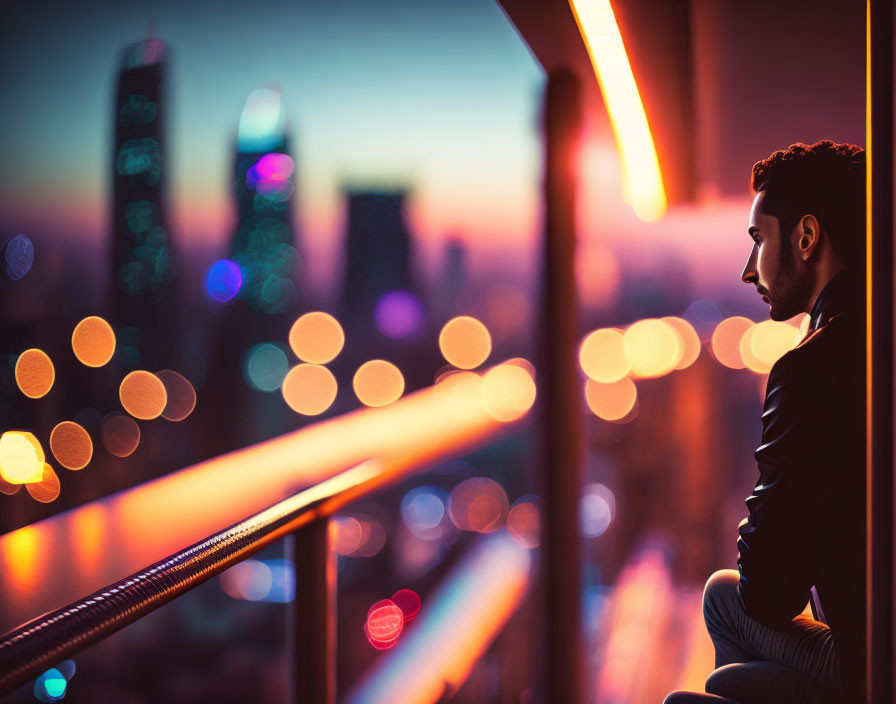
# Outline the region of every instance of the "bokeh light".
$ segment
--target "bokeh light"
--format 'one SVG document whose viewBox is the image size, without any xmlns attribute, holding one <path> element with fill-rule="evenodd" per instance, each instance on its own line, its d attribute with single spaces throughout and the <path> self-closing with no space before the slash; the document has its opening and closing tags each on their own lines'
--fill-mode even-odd
<svg viewBox="0 0 896 704">
<path fill-rule="evenodd" d="M 723 320 L 724 316 L 717 305 L 712 301 L 705 299 L 701 299 L 695 301 L 690 304 L 682 315 L 682 318 L 688 322 L 695 330 L 701 342 L 701 343 L 710 341 L 714 330 L 719 323 Z"/>
<path fill-rule="evenodd" d="M 130 373 L 122 380 L 119 390 L 120 401 L 124 409 L 136 419 L 145 420 L 151 420 L 160 416 L 166 407 L 167 401 L 167 394 L 164 384 L 156 375 L 144 370 L 137 370 Z"/>
<path fill-rule="evenodd" d="M 699 336 L 693 326 L 685 319 L 673 316 L 662 317 L 661 320 L 671 326 L 678 334 L 683 346 L 683 351 L 680 360 L 675 366 L 675 370 L 682 370 L 692 365 L 699 356 L 701 349 L 701 344 Z"/>
<path fill-rule="evenodd" d="M 443 490 L 429 486 L 422 486 L 409 490 L 402 499 L 400 510 L 403 521 L 410 532 L 417 537 L 426 540 L 433 540 L 443 537 L 442 522 L 446 514 L 445 502 L 448 497 Z"/>
<path fill-rule="evenodd" d="M 482 477 L 475 477 L 463 481 L 454 488 L 449 496 L 448 509 L 452 521 L 458 529 L 486 533 L 494 531 L 504 525 L 509 509 L 509 503 L 505 492 L 499 484 L 490 478 Z"/>
<path fill-rule="evenodd" d="M 585 397 L 588 407 L 595 415 L 604 420 L 617 421 L 626 417 L 634 408 L 637 398 L 637 390 L 633 381 L 627 377 L 610 384 L 602 384 L 591 379 L 587 380 L 585 386 Z"/>
<path fill-rule="evenodd" d="M 274 603 L 292 603 L 295 599 L 296 588 L 295 571 L 295 565 L 291 560 L 283 559 L 264 560 L 270 572 L 272 584 L 268 594 L 264 597 L 264 601 Z"/>
<path fill-rule="evenodd" d="M 741 316 L 735 316 L 724 319 L 716 326 L 711 339 L 711 350 L 715 359 L 725 366 L 734 369 L 742 369 L 746 366 L 740 352 L 740 344 L 744 334 L 754 325 L 753 321 Z"/>
<path fill-rule="evenodd" d="M 335 378 L 330 370 L 320 365 L 301 363 L 290 369 L 283 380 L 281 389 L 283 397 L 289 407 L 299 414 L 311 416 L 318 415 L 326 411 L 331 406 L 337 395 L 338 386 Z"/>
<path fill-rule="evenodd" d="M 44 463 L 40 480 L 36 482 L 30 482 L 26 484 L 26 489 L 31 496 L 37 501 L 43 503 L 50 503 L 59 497 L 61 487 L 59 477 L 49 464 Z"/>
<path fill-rule="evenodd" d="M 380 649 L 385 649 L 393 646 L 402 632 L 404 624 L 404 615 L 400 607 L 387 598 L 376 603 L 369 609 L 364 628 L 366 634 L 372 645 Z"/>
<path fill-rule="evenodd" d="M 418 334 L 422 331 L 425 313 L 423 305 L 417 297 L 409 291 L 401 290 L 395 290 L 383 294 L 377 302 L 374 311 L 374 316 L 377 328 L 385 336 L 392 339 L 402 339 L 412 337 Z"/>
<path fill-rule="evenodd" d="M 528 360 L 521 357 L 507 359 L 504 363 L 505 364 L 517 366 L 525 370 L 533 380 L 536 379 L 536 367 Z"/>
<path fill-rule="evenodd" d="M 49 444 L 52 453 L 61 466 L 71 470 L 80 470 L 87 466 L 93 455 L 93 444 L 89 433 L 80 425 L 71 421 L 63 421 L 56 425 L 51 432 Z"/>
<path fill-rule="evenodd" d="M 387 535 L 385 526 L 379 519 L 373 516 L 361 513 L 354 513 L 353 516 L 361 524 L 361 539 L 360 544 L 351 557 L 362 557 L 366 558 L 373 557 L 381 551 L 385 544 Z"/>
<path fill-rule="evenodd" d="M 372 407 L 380 407 L 392 403 L 402 396 L 405 386 L 404 377 L 399 369 L 393 364 L 384 360 L 377 359 L 366 362 L 359 367 L 353 378 L 353 388 L 357 397 L 364 405 Z"/>
<path fill-rule="evenodd" d="M 528 549 L 539 547 L 541 539 L 541 520 L 540 509 L 533 497 L 523 497 L 511 507 L 508 515 L 507 524 L 508 533 L 517 543 Z"/>
<path fill-rule="evenodd" d="M 215 262 L 210 268 L 205 278 L 205 289 L 208 295 L 212 300 L 223 303 L 231 300 L 238 294 L 242 285 L 242 275 L 239 265 L 232 261 L 223 259 Z"/>
<path fill-rule="evenodd" d="M 25 234 L 18 234 L 6 243 L 4 254 L 6 275 L 12 280 L 19 280 L 28 274 L 32 267 L 34 259 L 34 247 L 32 241 Z"/>
<path fill-rule="evenodd" d="M 362 527 L 360 522 L 353 516 L 335 516 L 330 520 L 329 527 L 329 536 L 331 548 L 339 555 L 346 556 L 350 556 L 360 547 L 362 538 Z"/>
<path fill-rule="evenodd" d="M 46 395 L 52 387 L 55 379 L 55 371 L 53 363 L 47 354 L 38 348 L 31 348 L 22 353 L 17 360 L 14 374 L 18 387 L 25 396 L 34 399 L 40 398 Z"/>
<path fill-rule="evenodd" d="M 797 324 L 800 334 L 801 341 L 808 334 L 811 321 L 811 317 L 806 313 L 802 313 L 797 316 L 790 322 L 794 322 Z"/>
<path fill-rule="evenodd" d="M 744 333 L 739 346 L 739 351 L 746 367 L 757 373 L 767 374 L 778 359 L 798 344 L 802 337 L 799 328 L 784 322 L 766 320 L 752 326 Z"/>
<path fill-rule="evenodd" d="M 80 321 L 76 326 L 72 335 L 72 348 L 77 359 L 83 364 L 90 367 L 101 367 L 110 361 L 116 349 L 116 337 L 114 331 L 107 321 L 97 316 L 90 316 Z"/>
<path fill-rule="evenodd" d="M 123 458 L 132 454 L 136 449 L 140 441 L 140 430 L 138 424 L 131 418 L 119 412 L 113 412 L 104 418 L 101 429 L 101 440 L 107 451 L 116 456 Z"/>
<path fill-rule="evenodd" d="M 278 390 L 289 370 L 289 362 L 286 354 L 281 347 L 273 343 L 266 342 L 254 345 L 245 353 L 242 366 L 244 378 L 248 385 L 257 390 L 270 393 Z"/>
<path fill-rule="evenodd" d="M 273 576 L 270 568 L 263 561 L 248 559 L 237 564 L 220 574 L 219 579 L 223 591 L 233 598 L 251 601 L 262 601 L 268 596 L 273 584 Z"/>
<path fill-rule="evenodd" d="M 480 387 L 480 396 L 483 408 L 490 417 L 501 422 L 510 422 L 518 419 L 527 413 L 534 403 L 536 396 L 536 387 L 532 376 L 523 367 L 505 363 L 492 368 L 483 375 Z"/>
<path fill-rule="evenodd" d="M 595 538 L 606 532 L 615 515 L 615 498 L 612 492 L 602 484 L 588 484 L 584 489 L 580 502 L 580 531 L 585 538 Z"/>
<path fill-rule="evenodd" d="M 0 472 L 0 494 L 9 495 L 13 495 L 17 493 L 21 489 L 23 485 L 18 483 L 16 484 L 11 483 L 5 480 L 2 475 L 2 472 Z"/>
<path fill-rule="evenodd" d="M 35 698 L 39 701 L 47 703 L 59 701 L 65 697 L 67 686 L 67 681 L 64 675 L 56 668 L 51 668 L 40 675 L 35 681 L 33 690 Z"/>
<path fill-rule="evenodd" d="M 10 484 L 22 484 L 41 481 L 45 460 L 45 454 L 42 447 L 37 439 L 32 433 L 25 431 L 8 431 L 0 435 L 0 477 Z"/>
<path fill-rule="evenodd" d="M 656 319 L 647 319 L 638 321 L 629 327 L 623 335 L 625 348 L 631 364 L 631 376 L 645 378 L 658 377 L 671 372 L 681 360 L 684 350 L 684 345 L 678 333 L 666 322 Z"/>
<path fill-rule="evenodd" d="M 197 396 L 192 384 L 183 375 L 171 370 L 161 370 L 155 374 L 162 382 L 166 391 L 167 401 L 161 416 L 167 420 L 174 422 L 182 421 L 190 415 L 196 406 Z"/>
<path fill-rule="evenodd" d="M 442 354 L 446 361 L 461 369 L 472 369 L 482 364 L 488 357 L 491 352 L 491 337 L 485 325 L 475 318 L 468 316 L 458 316 L 448 321 L 443 327 L 439 336 L 439 346 Z"/>
<path fill-rule="evenodd" d="M 304 314 L 293 323 L 289 333 L 289 344 L 295 354 L 301 361 L 312 364 L 325 364 L 333 360 L 342 350 L 345 340 L 344 332 L 339 322 L 332 316 L 323 312 L 317 311 Z"/>
<path fill-rule="evenodd" d="M 614 329 L 606 328 L 593 331 L 584 338 L 579 349 L 579 362 L 584 373 L 590 378 L 603 383 L 611 383 L 625 377 L 631 369 L 631 364 L 625 347 L 623 335 L 620 331 Z"/>
<path fill-rule="evenodd" d="M 419 595 L 411 589 L 401 589 L 392 596 L 391 601 L 401 610 L 405 624 L 410 622 L 419 614 L 422 605 L 422 601 Z"/>
</svg>

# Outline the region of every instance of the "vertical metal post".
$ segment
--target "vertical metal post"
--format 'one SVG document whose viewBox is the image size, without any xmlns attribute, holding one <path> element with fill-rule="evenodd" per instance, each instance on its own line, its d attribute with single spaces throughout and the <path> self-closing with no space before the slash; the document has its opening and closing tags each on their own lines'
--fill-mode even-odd
<svg viewBox="0 0 896 704">
<path fill-rule="evenodd" d="M 336 567 L 334 554 L 330 549 L 328 537 L 329 520 L 324 517 L 296 531 L 293 537 L 296 584 L 295 604 L 292 611 L 293 703 L 298 704 L 335 704 L 336 700 Z"/>
<path fill-rule="evenodd" d="M 867 9 L 867 198 L 868 384 L 867 508 L 868 512 L 866 650 L 866 678 L 867 702 L 881 704 L 896 700 L 894 677 L 894 569 L 894 451 L 893 443 L 894 365 L 893 201 L 894 191 L 893 168 L 893 60 L 893 0 L 868 0 Z"/>
<path fill-rule="evenodd" d="M 581 593 L 582 572 L 578 526 L 578 510 L 582 481 L 582 396 L 576 371 L 577 309 L 574 262 L 575 246 L 575 198 L 578 145 L 582 108 L 580 79 L 570 70 L 558 70 L 549 74 L 544 102 L 544 134 L 545 156 L 544 187 L 545 222 L 541 320 L 540 419 L 543 436 L 540 488 L 544 503 L 544 533 L 541 590 L 544 623 L 545 702 L 583 703 L 583 655 Z"/>
</svg>

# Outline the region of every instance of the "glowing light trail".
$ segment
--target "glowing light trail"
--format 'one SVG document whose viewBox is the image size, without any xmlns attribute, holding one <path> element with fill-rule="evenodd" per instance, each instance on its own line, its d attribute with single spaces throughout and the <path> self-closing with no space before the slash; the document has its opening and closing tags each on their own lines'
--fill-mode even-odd
<svg viewBox="0 0 896 704">
<path fill-rule="evenodd" d="M 622 160 L 625 180 L 635 214 L 641 219 L 647 221 L 659 220 L 666 213 L 667 201 L 655 147 L 639 92 L 631 68 L 622 38 L 609 0 L 570 0 L 571 7 L 590 57 L 607 109 Z"/>
</svg>

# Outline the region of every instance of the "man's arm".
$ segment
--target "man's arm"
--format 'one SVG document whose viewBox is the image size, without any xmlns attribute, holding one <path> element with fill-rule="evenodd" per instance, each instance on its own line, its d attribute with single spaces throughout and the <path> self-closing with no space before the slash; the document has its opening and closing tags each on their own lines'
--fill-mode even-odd
<svg viewBox="0 0 896 704">
<path fill-rule="evenodd" d="M 762 442 L 755 454 L 760 476 L 751 496 L 746 501 L 750 516 L 740 524 L 738 546 L 739 591 L 748 615 L 770 626 L 782 625 L 803 611 L 809 597 L 809 591 L 814 582 L 812 571 L 814 550 L 813 530 L 819 526 L 821 503 L 813 493 L 812 470 L 817 461 L 814 452 L 819 444 L 816 435 L 821 428 L 817 420 L 822 412 L 806 380 L 807 375 L 799 349 L 783 356 L 775 365 L 769 377 L 763 416 Z"/>
</svg>

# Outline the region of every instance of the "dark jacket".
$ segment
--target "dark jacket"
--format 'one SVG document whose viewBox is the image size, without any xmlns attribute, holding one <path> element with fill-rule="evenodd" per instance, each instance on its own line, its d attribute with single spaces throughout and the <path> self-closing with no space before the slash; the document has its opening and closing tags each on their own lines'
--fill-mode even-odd
<svg viewBox="0 0 896 704">
<path fill-rule="evenodd" d="M 762 418 L 762 443 L 755 453 L 760 477 L 747 503 L 749 518 L 739 527 L 739 591 L 748 615 L 770 626 L 783 624 L 801 613 L 809 599 L 811 586 L 815 585 L 822 612 L 832 632 L 841 668 L 841 679 L 850 701 L 859 701 L 863 682 L 865 603 L 865 331 L 863 286 L 844 271 L 833 278 L 820 294 L 812 310 L 810 331 L 799 345 L 779 359 L 770 372 Z"/>
</svg>

